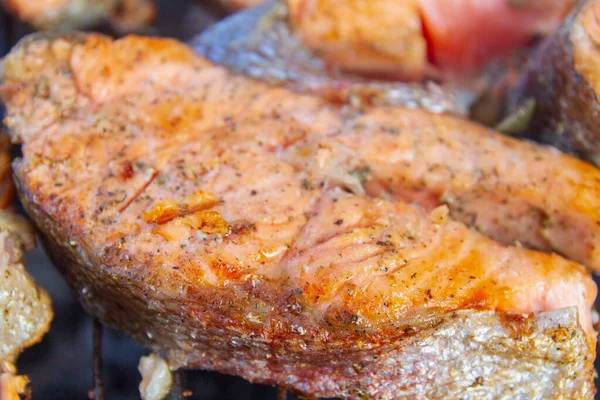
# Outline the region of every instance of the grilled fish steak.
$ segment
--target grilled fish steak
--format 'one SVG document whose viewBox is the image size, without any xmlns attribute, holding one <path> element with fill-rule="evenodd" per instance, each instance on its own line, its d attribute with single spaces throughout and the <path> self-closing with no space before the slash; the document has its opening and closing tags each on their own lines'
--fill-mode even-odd
<svg viewBox="0 0 600 400">
<path fill-rule="evenodd" d="M 35 235 L 32 227 L 24 218 L 17 215 L 10 209 L 12 202 L 12 188 L 9 153 L 10 143 L 4 134 L 0 138 L 0 191 L 0 197 L 3 201 L 0 205 L 0 277 L 0 309 L 2 313 L 0 320 L 0 362 L 14 362 L 19 354 L 27 347 L 39 341 L 48 329 L 52 316 L 52 311 L 49 297 L 45 291 L 36 286 L 32 278 L 26 271 L 22 263 L 23 252 L 35 248 Z"/>
<path fill-rule="evenodd" d="M 415 108 L 420 107 L 433 112 L 457 115 L 467 115 L 471 104 L 483 85 L 478 82 L 463 88 L 450 85 L 441 86 L 431 81 L 425 83 L 380 81 L 365 79 L 353 74 L 348 74 L 330 67 L 325 61 L 314 53 L 292 32 L 288 23 L 287 6 L 282 2 L 271 1 L 252 9 L 238 12 L 209 28 L 192 40 L 191 44 L 197 52 L 215 63 L 225 66 L 238 73 L 243 74 L 268 83 L 285 85 L 299 92 L 315 93 L 333 102 L 352 103 L 402 105 Z"/>
<path fill-rule="evenodd" d="M 551 176 L 562 191 L 542 190 L 556 210 L 574 209 L 561 206 L 576 186 L 579 196 L 598 181 L 596 169 L 552 150 L 501 137 L 463 121 L 400 108 L 354 110 L 233 75 L 172 40 L 130 37 L 117 41 L 99 35 L 35 36 L 22 41 L 3 62 L 0 93 L 8 110 L 6 122 L 14 139 L 22 143 L 23 158 L 16 162 L 16 182 L 25 207 L 44 234 L 48 250 L 88 312 L 158 351 L 166 351 L 171 367 L 202 368 L 238 375 L 253 381 L 280 385 L 303 395 L 352 398 L 492 398 L 498 395 L 592 398 L 595 333 L 591 324 L 591 309 L 597 288 L 583 267 L 560 256 L 500 244 L 450 218 L 447 207 L 420 200 L 422 205 L 368 195 L 379 191 L 372 186 L 399 158 L 394 149 L 412 142 L 413 156 L 401 161 L 422 165 L 417 138 L 437 135 L 443 170 L 455 170 L 454 179 L 488 194 L 527 177 L 526 171 L 507 169 L 511 161 L 531 153 L 541 169 L 560 164 L 565 174 Z M 481 179 L 468 182 L 485 161 L 495 165 L 498 175 L 492 189 Z M 443 156 L 471 138 L 471 161 Z M 513 190 L 510 198 L 522 207 L 537 196 Z M 389 164 L 372 159 L 370 141 L 381 144 L 380 156 L 389 155 Z M 418 193 L 407 184 L 406 194 L 434 192 L 426 176 Z M 345 159 L 359 140 L 366 149 L 352 160 Z M 505 156 L 488 155 L 486 143 Z M 462 204 L 478 204 L 475 195 Z"/>
<path fill-rule="evenodd" d="M 575 0 L 528 0 L 516 2 L 509 0 L 434 0 L 384 1 L 354 0 L 339 2 L 335 0 L 279 0 L 266 3 L 259 7 L 239 13 L 206 30 L 193 40 L 192 44 L 198 53 L 237 72 L 272 83 L 283 84 L 297 91 L 316 93 L 334 102 L 358 104 L 392 104 L 466 117 L 493 127 L 499 123 L 505 110 L 505 93 L 513 88 L 531 51 L 540 38 L 549 34 L 575 5 Z"/>
<path fill-rule="evenodd" d="M 284 84 L 297 91 L 315 93 L 335 102 L 400 105 L 468 117 L 475 102 L 477 109 L 472 117 L 494 124 L 498 116 L 503 94 L 521 70 L 525 56 L 535 36 L 547 35 L 573 6 L 574 0 L 536 0 L 517 3 L 508 0 L 468 1 L 411 0 L 402 2 L 353 0 L 342 2 L 323 0 L 283 0 L 268 2 L 258 7 L 235 14 L 202 33 L 191 42 L 198 53 L 237 72 L 271 83 Z M 481 107 L 493 115 L 481 118 Z"/>
<path fill-rule="evenodd" d="M 327 174 L 323 173 L 324 165 L 313 163 L 307 166 L 307 172 L 318 166 L 326 179 L 339 179 L 337 168 L 351 181 L 343 183 L 355 188 L 362 185 L 372 195 L 383 195 L 411 201 L 416 200 L 432 208 L 445 203 L 454 217 L 506 244 L 517 242 L 536 249 L 560 253 L 596 271 L 600 270 L 599 244 L 600 226 L 600 173 L 592 166 L 546 147 L 532 145 L 498 135 L 476 125 L 443 116 L 433 116 L 423 111 L 392 107 L 380 107 L 366 113 L 343 107 L 345 114 L 316 97 L 291 95 L 287 90 L 274 88 L 267 93 L 286 93 L 284 99 L 271 99 L 270 108 L 280 102 L 283 110 L 293 116 L 295 125 L 304 120 L 318 136 L 301 134 L 308 129 L 303 125 L 298 128 L 300 132 L 285 139 L 286 151 L 282 155 L 291 164 L 304 165 L 312 147 L 329 146 Z M 208 124 L 207 109 L 214 115 L 213 119 L 255 109 L 254 100 L 267 87 L 230 74 L 226 78 L 249 89 L 235 93 L 234 102 L 225 110 L 215 105 L 212 92 L 207 104 L 198 104 L 191 112 L 202 113 L 203 117 L 196 115 L 199 123 Z M 15 134 L 24 139 L 63 112 L 64 104 L 45 100 L 42 107 L 17 107 L 7 120 L 9 125 L 21 124 L 22 128 Z M 14 103 L 27 101 L 32 95 L 19 84 L 33 67 L 21 71 L 18 63 L 11 69 L 12 60 L 31 63 L 16 56 L 28 56 L 17 49 L 5 64 L 4 96 Z M 108 102 L 112 86 L 117 94 L 126 91 L 117 84 L 122 78 L 110 75 L 85 89 L 92 95 Z M 199 74 L 199 78 L 182 68 L 181 80 L 203 79 L 208 73 Z M 36 90 L 46 91 L 59 84 L 42 79 Z M 97 72 L 87 63 L 80 67 L 90 81 Z M 108 74 L 113 68 L 99 56 L 94 59 Z M 125 76 L 137 83 L 145 76 L 126 72 Z M 162 108 L 156 104 L 143 105 L 157 114 Z M 120 64 L 133 63 L 132 56 L 123 51 L 124 61 Z M 204 65 L 211 65 L 201 58 L 197 59 L 186 53 L 186 57 Z M 169 77 L 180 72 L 170 69 L 164 73 Z M 343 129 L 344 135 L 324 135 Z M 226 72 L 222 69 L 205 67 L 207 71 Z M 273 120 L 283 120 L 276 109 Z M 230 101 L 225 93 L 218 101 Z M 148 120 L 151 116 L 140 116 L 140 120 Z M 295 150 L 307 147 L 304 153 Z M 77 86 L 70 80 L 71 89 Z"/>
<path fill-rule="evenodd" d="M 16 376 L 16 369 L 13 364 L 21 352 L 26 348 L 38 342 L 48 330 L 53 315 L 49 295 L 43 290 L 36 286 L 32 278 L 25 269 L 22 263 L 23 251 L 35 248 L 35 237 L 31 225 L 22 217 L 9 210 L 13 199 L 9 152 L 10 144 L 7 136 L 3 135 L 0 138 L 0 275 L 0 309 L 2 317 L 0 319 L 0 399 L 19 400 L 19 395 L 25 394 L 28 381 L 26 376 Z"/>
<path fill-rule="evenodd" d="M 89 27 L 108 21 L 112 22 L 115 28 L 125 32 L 139 29 L 151 22 L 155 14 L 155 5 L 153 0 L 0 0 L 6 9 L 20 19 L 31 24 L 37 29 L 46 30 L 70 30 Z"/>
<path fill-rule="evenodd" d="M 531 63 L 530 69 L 521 85 L 513 96 L 512 103 L 513 108 L 524 101 L 535 99 L 536 108 L 530 125 L 525 133 L 534 139 L 552 144 L 565 151 L 575 154 L 600 166 L 600 136 L 598 132 L 600 105 L 599 101 L 600 89 L 598 78 L 600 61 L 598 46 L 600 39 L 599 29 L 600 1 L 593 0 L 584 2 L 568 19 L 564 25 L 542 45 Z"/>
</svg>

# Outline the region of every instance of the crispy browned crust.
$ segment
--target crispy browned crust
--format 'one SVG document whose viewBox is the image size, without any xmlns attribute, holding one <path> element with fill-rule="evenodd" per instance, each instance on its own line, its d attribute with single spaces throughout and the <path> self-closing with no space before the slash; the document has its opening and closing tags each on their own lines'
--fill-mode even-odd
<svg viewBox="0 0 600 400">
<path fill-rule="evenodd" d="M 217 285 L 187 281 L 196 279 L 192 272 L 159 265 L 154 253 L 129 255 L 125 242 L 114 243 L 98 252 L 94 243 L 89 243 L 89 232 L 80 231 L 85 214 L 78 218 L 74 212 L 79 204 L 66 205 L 34 183 L 23 160 L 16 169 L 17 187 L 26 210 L 42 231 L 46 247 L 86 310 L 110 326 L 120 329 L 154 350 L 166 352 L 172 367 L 208 369 L 241 376 L 251 381 L 280 385 L 301 394 L 324 397 L 361 398 L 430 398 L 434 399 L 514 397 L 535 398 L 592 398 L 595 391 L 593 384 L 594 339 L 587 336 L 580 326 L 575 309 L 564 309 L 527 316 L 471 309 L 457 311 L 437 310 L 389 325 L 363 328 L 341 309 L 328 320 L 315 319 L 300 298 L 302 291 L 284 279 L 235 279 L 236 269 L 222 271 Z M 3 83 L 2 94 L 9 103 L 9 120 L 14 140 L 35 141 L 36 133 L 55 120 L 65 121 L 76 116 L 78 106 L 89 105 L 90 98 L 77 93 L 69 63 L 73 46 L 86 40 L 101 47 L 109 42 L 105 37 L 76 35 L 58 39 L 38 35 L 28 39 L 15 49 L 3 66 L 20 75 L 16 80 Z M 150 66 L 164 54 L 177 65 L 185 64 L 199 70 L 209 65 L 185 48 L 167 40 L 130 38 L 124 40 L 134 60 L 146 60 Z M 118 82 L 127 75 L 131 80 L 149 71 L 116 66 Z M 50 88 L 36 70 L 35 65 L 44 65 L 45 77 L 52 78 Z M 168 261 L 186 262 L 178 247 Z M 247 313 L 252 310 L 267 320 L 257 320 Z"/>
<path fill-rule="evenodd" d="M 579 6 L 569 17 L 561 28 L 544 41 L 531 61 L 529 69 L 521 85 L 517 90 L 517 95 L 511 100 L 512 106 L 534 98 L 536 106 L 535 112 L 526 133 L 533 139 L 548 143 L 600 166 L 600 134 L 598 130 L 600 123 L 600 105 L 598 95 L 595 91 L 590 80 L 590 76 L 582 75 L 583 71 L 590 72 L 586 65 L 581 65 L 575 60 L 574 47 L 580 46 L 591 53 L 597 52 L 597 48 L 588 47 L 590 39 L 584 31 L 589 28 L 582 23 L 587 14 L 594 13 L 595 1 L 588 1 Z"/>
</svg>

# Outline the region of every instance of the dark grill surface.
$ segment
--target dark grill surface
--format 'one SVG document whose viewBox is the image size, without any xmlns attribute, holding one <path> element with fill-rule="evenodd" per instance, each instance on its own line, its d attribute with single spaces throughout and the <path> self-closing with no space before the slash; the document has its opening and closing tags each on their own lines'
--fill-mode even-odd
<svg viewBox="0 0 600 400">
<path fill-rule="evenodd" d="M 88 391 L 92 385 L 92 320 L 72 297 L 65 282 L 40 248 L 26 256 L 26 266 L 36 279 L 37 283 L 44 287 L 52 297 L 55 316 L 50 330 L 41 343 L 24 352 L 18 363 L 19 371 L 30 376 L 34 400 L 57 400 L 86 399 Z M 138 385 L 141 378 L 137 370 L 139 358 L 150 352 L 117 331 L 105 329 L 103 338 L 104 376 L 105 400 L 122 400 L 139 398 Z M 226 14 L 210 0 L 195 2 L 187 0 L 161 0 L 159 4 L 159 14 L 155 25 L 147 34 L 170 36 L 182 40 L 187 40 Z M 193 391 L 190 399 L 201 400 L 274 400 L 278 397 L 276 388 L 262 385 L 251 384 L 240 378 L 202 371 L 187 371 L 183 388 Z M 4 55 L 18 39 L 31 31 L 28 27 L 10 18 L 0 11 L 0 56 Z M 596 362 L 596 369 L 600 369 L 600 362 Z M 296 399 L 290 395 L 287 399 Z M 598 378 L 596 384 L 600 385 Z"/>
</svg>

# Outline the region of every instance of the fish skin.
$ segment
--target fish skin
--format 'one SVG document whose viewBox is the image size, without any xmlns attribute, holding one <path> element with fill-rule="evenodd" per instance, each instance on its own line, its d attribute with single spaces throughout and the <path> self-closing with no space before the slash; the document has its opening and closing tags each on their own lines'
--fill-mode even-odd
<svg viewBox="0 0 600 400">
<path fill-rule="evenodd" d="M 600 13 L 600 1 L 582 1 L 561 27 L 542 43 L 529 62 L 528 68 L 521 82 L 509 95 L 507 103 L 508 114 L 513 112 L 521 103 L 533 99 L 536 105 L 535 112 L 526 128 L 521 132 L 522 136 L 551 145 L 600 166 L 600 138 L 597 133 L 598 119 L 600 108 L 598 97 L 599 90 L 597 73 L 600 60 L 600 54 L 597 49 L 600 38 L 598 34 L 598 17 Z"/>
<path fill-rule="evenodd" d="M 97 34 L 62 36 L 36 35 L 22 41 L 2 63 L 0 93 L 8 111 L 6 122 L 14 139 L 22 143 L 23 158 L 15 163 L 16 184 L 26 210 L 43 233 L 47 249 L 87 311 L 109 325 L 122 330 L 156 351 L 167 351 L 170 366 L 208 369 L 239 375 L 251 381 L 280 385 L 303 395 L 350 398 L 483 398 L 511 390 L 516 398 L 592 397 L 595 332 L 591 326 L 591 308 L 598 289 L 582 266 L 558 256 L 500 244 L 448 217 L 448 208 L 369 197 L 368 181 L 349 169 L 361 166 L 347 163 L 343 152 L 365 131 L 355 125 L 373 120 L 390 125 L 380 113 L 398 113 L 409 130 L 415 129 L 426 114 L 401 108 L 353 110 L 330 105 L 318 97 L 301 95 L 236 76 L 198 56 L 176 41 L 132 36 L 115 42 Z M 229 223 L 229 233 L 206 233 L 178 223 L 179 215 L 158 225 L 143 217 L 162 200 L 191 204 L 200 191 L 213 194 L 220 200 L 207 206 Z M 471 130 L 494 143 L 520 148 L 521 142 L 502 138 L 468 123 L 441 116 L 435 122 L 451 131 Z M 316 141 L 323 145 L 313 160 L 323 168 L 301 165 L 304 153 Z M 583 163 L 558 155 L 581 173 L 592 174 Z M 194 212 L 181 205 L 177 213 Z M 540 147 L 539 153 L 559 154 Z M 171 239 L 155 232 L 160 227 Z M 480 378 L 483 369 L 494 372 Z"/>
</svg>

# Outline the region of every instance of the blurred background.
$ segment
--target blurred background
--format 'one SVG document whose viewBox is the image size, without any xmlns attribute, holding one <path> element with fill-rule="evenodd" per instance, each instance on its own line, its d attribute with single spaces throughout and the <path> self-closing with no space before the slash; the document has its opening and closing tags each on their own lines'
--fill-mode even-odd
<svg viewBox="0 0 600 400">
<path fill-rule="evenodd" d="M 92 320 L 73 299 L 67 285 L 46 256 L 43 249 L 39 248 L 26 256 L 25 264 L 37 283 L 46 289 L 52 298 L 55 316 L 50 330 L 41 343 L 25 351 L 18 361 L 19 372 L 30 376 L 33 399 L 56 400 L 86 399 L 88 391 L 92 385 Z M 103 337 L 104 377 L 105 400 L 119 400 L 139 398 L 138 385 L 141 379 L 137 367 L 140 357 L 149 353 L 144 348 L 120 333 L 105 328 Z M 185 41 L 191 39 L 194 35 L 226 16 L 226 12 L 215 2 L 208 0 L 200 1 L 178 0 L 158 0 L 159 8 L 155 24 L 145 34 L 173 37 Z M 192 391 L 190 399 L 209 400 L 239 399 L 258 400 L 277 399 L 277 388 L 251 384 L 240 378 L 201 371 L 187 371 L 183 387 Z M 29 27 L 12 19 L 0 10 L 0 56 L 4 55 L 17 40 L 33 30 Z M 100 27 L 101 32 L 112 34 L 109 29 Z M 595 383 L 600 388 L 600 379 Z M 296 399 L 289 394 L 288 399 Z M 598 361 L 595 368 L 600 368 Z"/>
</svg>

